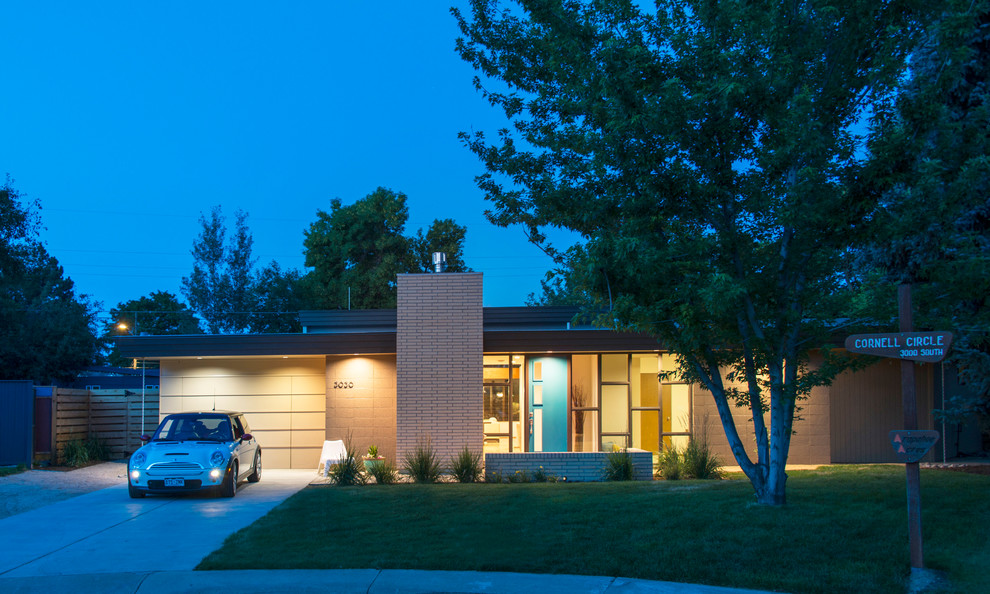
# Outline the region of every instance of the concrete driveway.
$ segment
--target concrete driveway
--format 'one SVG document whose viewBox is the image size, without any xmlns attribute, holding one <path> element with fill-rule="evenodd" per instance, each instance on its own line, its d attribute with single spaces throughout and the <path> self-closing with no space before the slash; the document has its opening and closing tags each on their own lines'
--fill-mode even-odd
<svg viewBox="0 0 990 594">
<path fill-rule="evenodd" d="M 277 505 L 307 485 L 314 476 L 313 470 L 289 470 L 265 469 L 262 481 L 253 484 L 242 483 L 233 499 L 214 498 L 204 495 L 170 497 L 150 496 L 143 499 L 130 499 L 124 484 L 92 492 L 0 520 L 0 578 L 109 573 L 191 570 L 207 555 L 221 546 L 227 536 L 257 520 Z"/>
</svg>

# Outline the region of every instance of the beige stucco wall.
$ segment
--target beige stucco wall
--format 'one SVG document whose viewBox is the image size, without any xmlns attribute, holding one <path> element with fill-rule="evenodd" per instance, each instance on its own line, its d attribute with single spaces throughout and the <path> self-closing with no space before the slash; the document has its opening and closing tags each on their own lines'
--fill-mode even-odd
<svg viewBox="0 0 990 594">
<path fill-rule="evenodd" d="M 380 454 L 397 463 L 396 454 L 396 359 L 394 355 L 373 356 L 328 356 L 326 363 L 326 440 L 343 440 L 349 436 L 358 455 L 364 455 L 371 444 L 377 445 Z"/>
<path fill-rule="evenodd" d="M 832 461 L 836 463 L 897 462 L 889 437 L 889 431 L 905 428 L 903 411 L 901 385 L 901 361 L 893 359 L 884 359 L 861 371 L 844 373 L 835 380 L 830 388 L 832 424 Z M 941 429 L 934 424 L 933 409 L 933 385 L 935 364 L 915 364 L 915 373 L 919 429 Z M 941 444 L 937 444 L 922 461 L 934 461 L 936 453 L 941 454 Z"/>
<path fill-rule="evenodd" d="M 814 388 L 809 398 L 800 401 L 788 458 L 788 464 L 880 463 L 897 461 L 887 435 L 892 430 L 903 428 L 903 414 L 901 402 L 900 362 L 895 360 L 881 360 L 867 368 L 857 371 L 846 371 L 835 378 L 831 385 Z M 709 420 L 709 440 L 725 465 L 736 465 L 726 440 L 711 393 L 696 385 L 695 390 L 695 415 L 696 431 L 706 414 Z M 917 364 L 916 369 L 916 383 L 919 429 L 935 429 L 933 417 L 933 364 Z M 733 407 L 733 418 L 753 461 L 755 461 L 755 441 L 748 407 L 741 408 Z M 933 454 L 929 453 L 924 460 L 933 460 Z M 770 417 L 768 412 L 765 418 L 769 425 Z"/>
<path fill-rule="evenodd" d="M 831 419 L 829 387 L 815 387 L 808 398 L 799 401 L 791 439 L 788 464 L 827 464 L 831 462 L 831 436 L 830 427 Z M 694 389 L 694 435 L 699 435 L 707 423 L 707 435 L 709 442 L 724 465 L 733 466 L 738 465 L 729 447 L 712 394 L 698 384 Z M 753 462 L 757 461 L 756 444 L 750 407 L 737 407 L 730 401 L 736 428 Z M 767 412 L 764 417 L 769 431 L 771 413 Z M 741 384 L 732 384 L 727 382 L 725 386 L 746 387 Z M 813 358 L 811 365 L 818 364 L 817 358 Z"/>
<path fill-rule="evenodd" d="M 272 468 L 316 468 L 325 436 L 326 406 L 325 357 L 308 358 L 263 358 L 162 360 L 161 365 L 160 415 L 195 410 L 230 410 L 243 412 L 263 449 L 265 467 Z"/>
</svg>

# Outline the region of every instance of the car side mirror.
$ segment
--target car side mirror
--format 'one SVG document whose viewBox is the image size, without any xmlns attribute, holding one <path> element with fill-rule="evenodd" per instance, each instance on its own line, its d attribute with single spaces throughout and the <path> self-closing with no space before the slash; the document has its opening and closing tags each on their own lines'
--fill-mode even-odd
<svg viewBox="0 0 990 594">
<path fill-rule="evenodd" d="M 151 437 L 147 435 L 142 435 L 138 438 L 143 442 L 147 442 L 151 440 Z"/>
<path fill-rule="evenodd" d="M 241 441 L 249 441 L 253 440 L 253 435 L 249 433 L 246 433 L 241 436 Z"/>
</svg>

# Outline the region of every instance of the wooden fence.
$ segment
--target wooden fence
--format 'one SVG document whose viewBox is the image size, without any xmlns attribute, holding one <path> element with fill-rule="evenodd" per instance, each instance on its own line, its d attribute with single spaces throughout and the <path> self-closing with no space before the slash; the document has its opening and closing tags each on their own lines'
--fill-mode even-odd
<svg viewBox="0 0 990 594">
<path fill-rule="evenodd" d="M 101 439 L 109 448 L 112 460 L 125 458 L 142 445 L 139 438 L 142 433 L 142 393 L 131 390 L 78 390 L 55 388 L 52 399 L 53 413 L 53 438 L 57 461 L 61 462 L 64 445 L 73 440 Z M 157 390 L 147 390 L 144 395 L 143 413 L 144 433 L 151 434 L 157 426 L 159 418 L 159 395 Z"/>
</svg>

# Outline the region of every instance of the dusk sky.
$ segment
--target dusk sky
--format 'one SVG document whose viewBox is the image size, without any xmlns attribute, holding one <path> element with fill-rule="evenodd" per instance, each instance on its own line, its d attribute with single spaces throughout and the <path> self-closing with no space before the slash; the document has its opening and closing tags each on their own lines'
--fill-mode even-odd
<svg viewBox="0 0 990 594">
<path fill-rule="evenodd" d="M 527 242 L 520 228 L 497 229 L 482 214 L 489 205 L 472 180 L 483 171 L 480 162 L 457 139 L 458 131 L 483 130 L 494 133 L 507 122 L 472 86 L 473 69 L 453 51 L 458 27 L 447 9 L 465 2 L 386 2 L 33 2 L 0 4 L 2 69 L 0 175 L 9 173 L 17 190 L 42 204 L 43 240 L 81 292 L 103 303 L 103 310 L 161 289 L 181 296 L 180 279 L 192 272 L 191 244 L 200 230 L 199 216 L 220 204 L 231 223 L 236 209 L 247 211 L 259 268 L 274 259 L 287 268 L 303 268 L 303 232 L 336 196 L 348 205 L 382 186 L 408 194 L 408 235 L 437 218 L 452 218 L 468 229 L 465 258 L 471 268 L 484 273 L 485 306 L 522 305 L 551 265 L 549 258 Z"/>
</svg>

